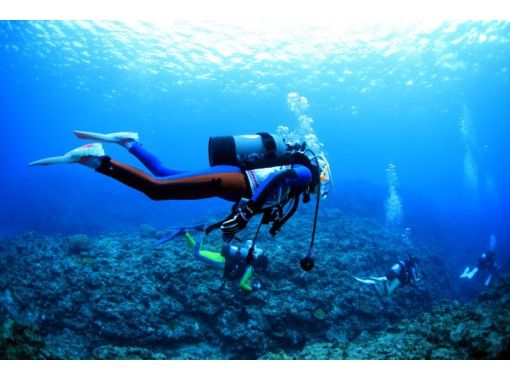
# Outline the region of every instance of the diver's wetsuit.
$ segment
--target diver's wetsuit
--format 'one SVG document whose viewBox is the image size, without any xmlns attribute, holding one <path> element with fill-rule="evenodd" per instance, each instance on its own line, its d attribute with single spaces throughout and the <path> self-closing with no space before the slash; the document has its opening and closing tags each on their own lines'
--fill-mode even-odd
<svg viewBox="0 0 510 380">
<path fill-rule="evenodd" d="M 186 200 L 218 197 L 230 201 L 236 202 L 243 198 L 250 198 L 260 207 L 276 192 L 286 188 L 304 188 L 312 182 L 312 174 L 309 168 L 302 165 L 291 165 L 269 173 L 260 183 L 252 179 L 252 171 L 246 172 L 237 166 L 221 165 L 198 171 L 180 171 L 171 169 L 163 165 L 159 159 L 144 148 L 139 142 L 132 144 L 129 152 L 139 159 L 156 178 L 152 177 L 137 169 L 128 165 L 112 160 L 107 156 L 102 157 L 98 171 L 144 193 L 153 200 Z"/>
</svg>

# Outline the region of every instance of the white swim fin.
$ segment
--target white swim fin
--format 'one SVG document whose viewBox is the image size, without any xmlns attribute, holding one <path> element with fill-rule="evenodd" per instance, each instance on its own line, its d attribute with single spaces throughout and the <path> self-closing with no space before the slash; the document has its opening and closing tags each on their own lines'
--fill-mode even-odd
<svg viewBox="0 0 510 380">
<path fill-rule="evenodd" d="M 117 143 L 122 145 L 128 142 L 139 142 L 139 137 L 138 133 L 134 132 L 118 132 L 105 134 L 93 132 L 81 131 L 74 131 L 74 133 L 78 138 L 99 141 L 104 142 Z"/>
<path fill-rule="evenodd" d="M 67 152 L 64 156 L 50 157 L 34 161 L 28 164 L 30 166 L 45 165 L 61 164 L 85 162 L 87 158 L 104 156 L 105 153 L 101 144 L 99 143 L 95 143 L 91 144 L 87 144 Z"/>
<path fill-rule="evenodd" d="M 388 281 L 386 276 L 382 276 L 384 277 L 368 277 L 374 281 L 379 282 L 384 282 Z"/>
<path fill-rule="evenodd" d="M 468 274 L 470 270 L 470 268 L 468 265 L 464 270 L 464 271 L 459 278 L 464 278 L 468 277 Z"/>
<path fill-rule="evenodd" d="M 475 267 L 469 274 L 468 272 L 466 276 L 468 279 L 472 279 L 472 278 L 478 271 L 478 267 Z"/>
<path fill-rule="evenodd" d="M 373 280 L 365 279 L 363 279 L 353 276 L 353 278 L 362 283 L 371 285 L 375 285 L 377 283 Z"/>
</svg>

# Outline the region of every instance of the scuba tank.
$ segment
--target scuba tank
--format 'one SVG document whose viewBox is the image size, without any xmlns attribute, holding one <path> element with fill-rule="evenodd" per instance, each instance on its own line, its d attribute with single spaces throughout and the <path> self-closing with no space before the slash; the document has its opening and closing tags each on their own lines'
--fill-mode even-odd
<svg viewBox="0 0 510 380">
<path fill-rule="evenodd" d="M 264 133 L 258 133 L 251 135 L 225 136 L 210 137 L 208 148 L 210 166 L 225 165 L 244 166 L 256 162 L 278 158 L 282 157 L 288 153 L 289 148 L 285 141 L 274 134 Z"/>
</svg>

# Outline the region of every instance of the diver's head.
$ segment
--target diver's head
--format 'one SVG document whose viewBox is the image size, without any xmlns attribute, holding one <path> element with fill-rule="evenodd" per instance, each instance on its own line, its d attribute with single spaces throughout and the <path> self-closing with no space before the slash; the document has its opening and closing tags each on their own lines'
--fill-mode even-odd
<svg viewBox="0 0 510 380">
<path fill-rule="evenodd" d="M 332 177 L 329 163 L 326 158 L 322 153 L 311 158 L 311 162 L 316 168 L 318 165 L 318 178 L 320 186 L 320 194 L 323 199 L 327 197 L 332 187 Z M 312 193 L 317 195 L 319 191 L 319 185 L 314 185 L 316 186 L 312 189 Z"/>
</svg>

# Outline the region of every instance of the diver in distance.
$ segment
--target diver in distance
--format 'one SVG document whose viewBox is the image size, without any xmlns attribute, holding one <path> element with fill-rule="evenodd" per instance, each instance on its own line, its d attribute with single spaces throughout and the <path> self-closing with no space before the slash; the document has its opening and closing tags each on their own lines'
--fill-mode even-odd
<svg viewBox="0 0 510 380">
<path fill-rule="evenodd" d="M 364 279 L 357 277 L 353 277 L 358 281 L 365 284 L 373 285 L 380 296 L 391 296 L 399 287 L 408 285 L 414 283 L 416 283 L 421 280 L 421 275 L 418 266 L 418 259 L 414 256 L 404 260 L 400 260 L 391 267 L 387 272 L 385 276 L 379 277 L 369 277 L 368 279 Z"/>
<path fill-rule="evenodd" d="M 224 243 L 220 252 L 201 249 L 205 235 L 205 226 L 197 226 L 195 227 L 177 227 L 175 232 L 157 241 L 155 245 L 161 245 L 173 239 L 178 236 L 183 236 L 191 249 L 195 258 L 209 266 L 221 269 L 223 269 L 223 288 L 227 280 L 234 281 L 239 281 L 239 286 L 242 291 L 249 293 L 260 288 L 260 284 L 251 282 L 255 270 L 266 270 L 269 262 L 267 255 L 265 255 L 262 249 L 254 246 L 252 241 L 248 240 L 243 244 L 238 246 Z M 251 249 L 253 249 L 253 261 L 250 265 L 245 261 Z M 196 240 L 190 235 L 189 230 L 196 230 L 198 233 Z"/>
<path fill-rule="evenodd" d="M 331 185 L 331 173 L 329 165 L 323 154 L 316 154 L 307 149 L 305 144 L 289 144 L 274 134 L 262 133 L 250 135 L 210 137 L 209 142 L 209 156 L 210 168 L 198 171 L 185 171 L 172 169 L 166 166 L 154 155 L 143 147 L 139 140 L 138 134 L 134 132 L 121 132 L 105 134 L 92 132 L 74 131 L 78 138 L 102 142 L 117 143 L 125 148 L 140 161 L 154 176 L 148 175 L 142 171 L 128 165 L 113 160 L 105 154 L 101 143 L 92 143 L 77 148 L 60 157 L 51 157 L 31 162 L 29 166 L 68 163 L 80 163 L 116 180 L 143 193 L 153 200 L 188 200 L 218 197 L 234 203 L 231 214 L 225 219 L 206 228 L 206 234 L 219 227 L 224 242 L 230 243 L 238 232 L 244 229 L 255 214 L 262 214 L 261 222 L 253 241 L 254 245 L 262 224 L 272 223 L 270 233 L 274 236 L 288 219 L 292 216 L 298 207 L 300 198 L 305 203 L 309 202 L 311 193 L 316 196 L 315 215 L 310 246 L 308 252 L 300 261 L 301 268 L 307 272 L 314 267 L 314 244 L 319 201 L 328 195 Z M 253 259 L 253 249 L 246 259 L 249 264 Z"/>
<path fill-rule="evenodd" d="M 484 286 L 488 287 L 491 283 L 497 272 L 499 268 L 499 266 L 496 260 L 495 250 L 497 241 L 495 235 L 491 235 L 489 239 L 489 246 L 486 252 L 482 253 L 478 260 L 478 264 L 472 270 L 468 265 L 464 270 L 460 277 L 470 280 L 477 274 L 485 271 L 488 275 L 484 282 Z"/>
</svg>

